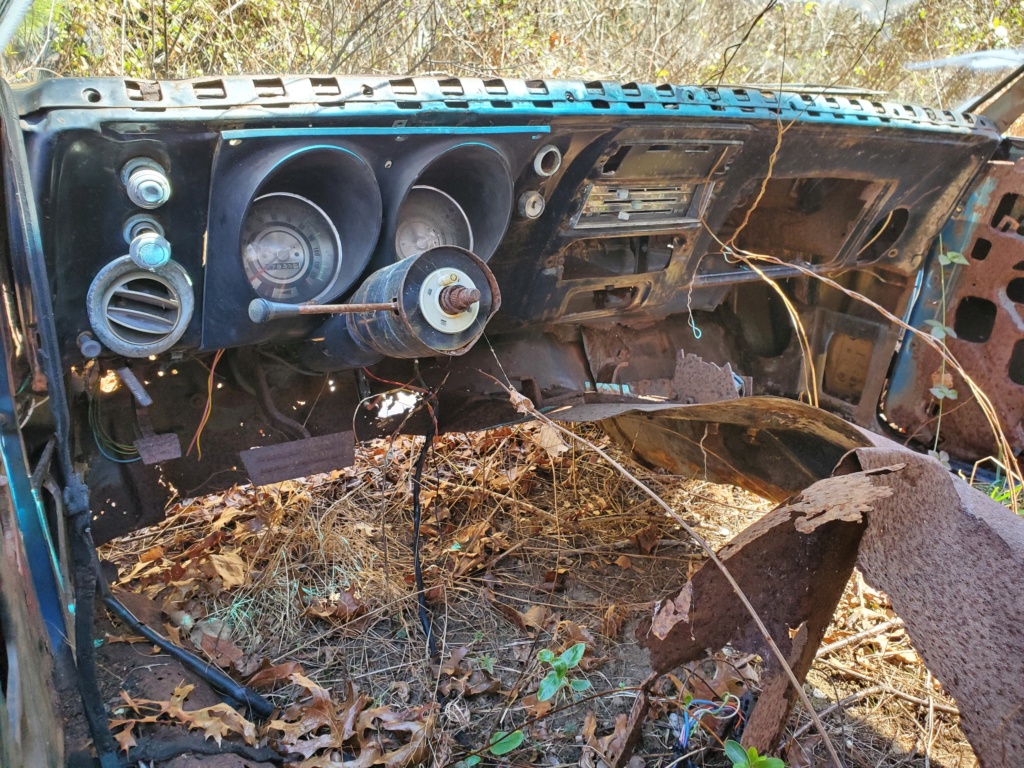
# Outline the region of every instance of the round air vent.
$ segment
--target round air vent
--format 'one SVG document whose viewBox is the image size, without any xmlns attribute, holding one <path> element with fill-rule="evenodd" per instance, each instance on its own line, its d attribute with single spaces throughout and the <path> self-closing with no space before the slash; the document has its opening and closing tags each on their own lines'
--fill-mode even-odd
<svg viewBox="0 0 1024 768">
<path fill-rule="evenodd" d="M 96 276 L 89 289 L 87 301 L 90 324 L 99 340 L 113 352 L 130 357 L 145 357 L 166 351 L 181 338 L 193 315 L 194 299 L 192 285 L 187 273 L 180 265 L 172 261 L 155 270 L 140 269 L 127 255 L 109 263 Z"/>
</svg>

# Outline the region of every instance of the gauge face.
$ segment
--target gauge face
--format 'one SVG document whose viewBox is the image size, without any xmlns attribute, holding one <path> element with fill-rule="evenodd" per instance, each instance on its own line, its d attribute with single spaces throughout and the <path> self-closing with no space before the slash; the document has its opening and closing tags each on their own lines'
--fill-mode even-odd
<svg viewBox="0 0 1024 768">
<path fill-rule="evenodd" d="M 274 301 L 299 304 L 328 298 L 339 273 L 342 255 L 338 233 L 324 211 L 307 199 L 288 193 L 273 193 L 254 199 L 242 229 L 241 254 L 246 275 L 252 287 L 260 297 Z"/>
<path fill-rule="evenodd" d="M 427 186 L 415 186 L 409 192 L 400 209 L 395 239 L 395 247 L 398 258 L 403 259 L 440 246 L 456 246 L 471 250 L 473 246 L 472 230 L 465 212 L 453 198 L 441 190 Z"/>
</svg>

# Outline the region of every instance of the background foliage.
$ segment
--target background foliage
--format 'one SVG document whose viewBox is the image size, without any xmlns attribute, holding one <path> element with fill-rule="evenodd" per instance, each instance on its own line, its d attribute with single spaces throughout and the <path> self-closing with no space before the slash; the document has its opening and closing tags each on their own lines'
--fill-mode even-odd
<svg viewBox="0 0 1024 768">
<path fill-rule="evenodd" d="M 685 82 L 838 83 L 881 91 L 893 98 L 951 106 L 981 91 L 1005 72 L 974 72 L 962 66 L 911 72 L 903 64 L 993 48 L 1024 47 L 1024 2 L 1011 0 L 889 0 L 828 0 L 821 2 L 778 0 L 36 0 L 32 13 L 4 58 L 5 77 L 24 80 L 47 75 L 124 75 L 145 78 L 183 78 L 215 74 L 308 73 L 446 74 L 468 76 L 547 77 Z"/>
</svg>

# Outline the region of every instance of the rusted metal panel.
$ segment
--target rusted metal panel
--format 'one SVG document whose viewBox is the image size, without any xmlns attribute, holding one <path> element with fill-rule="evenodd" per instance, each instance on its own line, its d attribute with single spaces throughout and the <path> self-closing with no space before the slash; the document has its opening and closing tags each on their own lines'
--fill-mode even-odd
<svg viewBox="0 0 1024 768">
<path fill-rule="evenodd" d="M 1024 522 L 1009 510 L 943 469 L 938 462 L 891 444 L 855 452 L 860 466 L 868 470 L 900 462 L 906 466 L 885 478 L 894 493 L 872 505 L 857 561 L 867 580 L 886 592 L 926 665 L 958 703 L 964 733 L 983 766 L 1020 766 L 1024 758 L 1024 590 Z"/>
<path fill-rule="evenodd" d="M 1024 756 L 1024 601 L 1024 524 L 1014 513 L 948 472 L 936 461 L 876 435 L 832 432 L 815 409 L 795 403 L 792 412 L 771 411 L 771 399 L 747 398 L 710 405 L 610 412 L 602 424 L 644 459 L 676 473 L 700 472 L 706 462 L 713 480 L 724 474 L 754 492 L 765 488 L 765 463 L 784 466 L 795 484 L 816 471 L 810 463 L 793 463 L 795 454 L 776 440 L 774 458 L 767 451 L 746 457 L 755 462 L 734 467 L 694 441 L 694 425 L 701 430 L 758 422 L 766 433 L 781 425 L 820 421 L 816 433 L 832 457 L 841 452 L 832 478 L 821 479 L 738 535 L 718 555 L 743 589 L 800 680 L 805 675 L 855 560 L 869 581 L 888 594 L 927 666 L 959 704 L 963 729 L 982 765 L 1019 765 Z M 637 639 L 650 650 L 653 682 L 660 674 L 727 643 L 767 659 L 763 691 L 743 738 L 760 749 L 776 748 L 795 695 L 721 571 L 707 563 L 678 591 L 660 603 L 653 616 L 638 629 Z M 642 722 L 647 699 L 641 695 L 631 718 L 637 729 Z M 725 458 L 734 462 L 741 454 L 728 453 Z"/>
<path fill-rule="evenodd" d="M 794 400 L 770 397 L 750 397 L 710 404 L 685 406 L 674 404 L 650 405 L 582 405 L 552 415 L 564 421 L 599 421 L 607 433 L 640 461 L 682 475 L 698 474 L 711 481 L 735 484 L 779 502 L 829 474 L 845 452 L 869 444 L 868 436 L 840 418 Z"/>
<path fill-rule="evenodd" d="M 1017 450 L 1024 447 L 1024 239 L 1024 158 L 1016 162 L 997 161 L 989 163 L 984 181 L 978 185 L 962 212 L 949 223 L 939 242 L 941 251 L 962 251 L 969 264 L 945 271 L 947 286 L 943 298 L 942 271 L 935 265 L 929 271 L 914 323 L 927 331 L 926 321 L 940 319 L 958 335 L 944 339 L 950 351 L 993 402 L 1012 446 Z M 941 365 L 939 355 L 920 340 L 910 337 L 900 357 L 886 405 L 887 418 L 922 443 L 934 440 L 939 404 L 927 391 L 939 382 Z M 959 398 L 943 403 L 940 446 L 957 458 L 972 461 L 997 453 L 991 428 L 961 377 L 946 367 Z"/>
</svg>

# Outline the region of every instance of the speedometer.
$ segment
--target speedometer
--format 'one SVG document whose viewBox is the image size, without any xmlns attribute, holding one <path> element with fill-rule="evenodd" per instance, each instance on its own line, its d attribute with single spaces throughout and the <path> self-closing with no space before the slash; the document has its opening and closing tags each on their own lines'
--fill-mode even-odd
<svg viewBox="0 0 1024 768">
<path fill-rule="evenodd" d="M 333 298 L 330 294 L 337 281 L 342 257 L 339 235 L 333 224 L 323 210 L 306 198 L 289 193 L 272 193 L 254 199 L 242 228 L 241 254 L 246 276 L 259 297 L 274 301 L 298 304 Z"/>
</svg>

